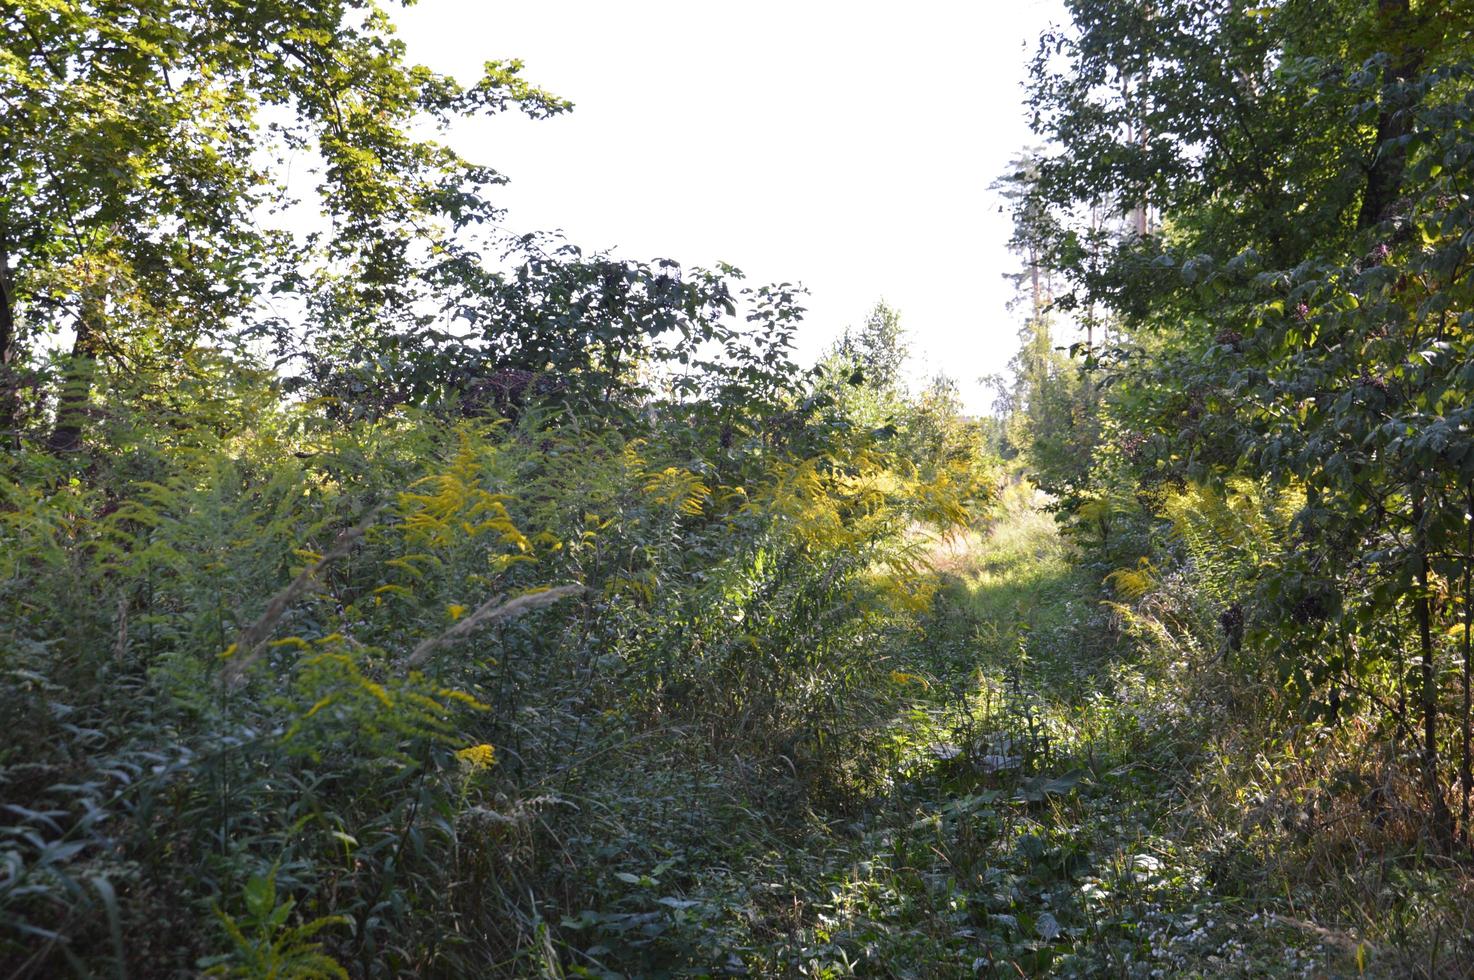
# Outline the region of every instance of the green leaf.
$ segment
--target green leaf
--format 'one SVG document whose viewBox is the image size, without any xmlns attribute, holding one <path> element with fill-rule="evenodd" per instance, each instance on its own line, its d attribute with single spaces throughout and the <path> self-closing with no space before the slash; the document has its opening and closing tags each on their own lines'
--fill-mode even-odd
<svg viewBox="0 0 1474 980">
<path fill-rule="evenodd" d="M 244 897 L 247 911 L 250 917 L 258 921 L 265 920 L 276 904 L 276 888 L 274 880 L 274 873 L 263 876 L 254 876 L 247 883 L 244 889 Z"/>
</svg>

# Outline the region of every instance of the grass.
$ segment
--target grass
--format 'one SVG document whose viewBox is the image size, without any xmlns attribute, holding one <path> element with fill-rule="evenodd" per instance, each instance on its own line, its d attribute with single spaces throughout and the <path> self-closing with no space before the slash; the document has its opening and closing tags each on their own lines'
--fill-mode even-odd
<svg viewBox="0 0 1474 980">
<path fill-rule="evenodd" d="M 890 690 L 869 693 L 896 705 L 886 722 L 842 740 L 865 748 L 864 760 L 789 752 L 778 762 L 713 751 L 698 732 L 669 728 L 590 732 L 589 762 L 569 787 L 540 789 L 523 822 L 489 821 L 480 853 L 504 865 L 485 870 L 517 917 L 508 932 L 538 939 L 496 970 L 545 976 L 1018 977 L 1468 977 L 1468 872 L 1433 864 L 1405 837 L 1372 835 L 1340 805 L 1305 823 L 1306 805 L 1345 759 L 1338 744 L 1309 740 L 1277 710 L 1271 693 L 1192 629 L 1191 584 L 1171 581 L 1127 606 L 1104 603 L 1100 573 L 1082 563 L 1033 492 L 1021 483 L 1010 488 L 990 527 L 933 547 L 932 562 L 943 585 L 914 629 L 873 652 L 890 668 Z"/>
<path fill-rule="evenodd" d="M 1190 611 L 1170 606 L 1190 591 L 1180 582 L 1128 609 L 1103 604 L 1097 575 L 1083 567 L 1030 490 L 1016 486 L 990 529 L 935 547 L 932 558 L 945 583 L 917 634 L 886 651 L 902 696 L 893 719 L 869 736 L 890 766 L 838 805 L 766 792 L 760 774 L 735 798 L 731 773 L 702 785 L 671 785 L 672 810 L 627 833 L 645 846 L 609 886 L 607 906 L 564 918 L 557 934 L 589 975 L 605 974 L 602 956 L 639 975 L 701 975 L 941 977 L 1022 976 L 1201 977 L 1468 976 L 1466 877 L 1390 845 L 1372 856 L 1349 829 L 1338 838 L 1311 839 L 1289 814 L 1328 764 L 1289 736 L 1271 737 L 1280 719 L 1253 685 L 1185 629 L 1165 630 L 1152 623 L 1186 623 Z M 685 807 L 679 840 L 670 815 Z"/>
</svg>

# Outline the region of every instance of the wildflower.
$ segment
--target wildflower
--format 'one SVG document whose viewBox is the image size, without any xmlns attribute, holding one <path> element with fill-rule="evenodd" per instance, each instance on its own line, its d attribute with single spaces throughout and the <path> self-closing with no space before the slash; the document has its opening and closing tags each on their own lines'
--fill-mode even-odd
<svg viewBox="0 0 1474 980">
<path fill-rule="evenodd" d="M 495 764 L 495 746 L 485 743 L 462 748 L 456 752 L 457 759 L 474 769 L 480 769 L 489 768 Z"/>
<path fill-rule="evenodd" d="M 890 674 L 890 678 L 893 683 L 904 686 L 904 685 L 917 684 L 924 688 L 929 687 L 929 683 L 921 676 L 894 670 Z"/>
</svg>

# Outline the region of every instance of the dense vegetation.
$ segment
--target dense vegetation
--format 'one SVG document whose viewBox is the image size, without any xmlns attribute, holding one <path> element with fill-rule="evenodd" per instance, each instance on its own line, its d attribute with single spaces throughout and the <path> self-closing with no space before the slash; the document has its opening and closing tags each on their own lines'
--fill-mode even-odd
<svg viewBox="0 0 1474 980">
<path fill-rule="evenodd" d="M 1074 349 L 1084 370 L 1076 377 L 1027 348 L 1020 377 L 1048 376 L 1013 398 L 1036 423 L 1022 438 L 1038 480 L 1057 495 L 1061 517 L 1138 615 L 1166 588 L 1191 593 L 1225 663 L 1271 686 L 1277 732 L 1308 765 L 1292 795 L 1306 842 L 1350 850 L 1378 870 L 1321 913 L 1365 929 L 1406 896 L 1385 884 L 1390 868 L 1445 868 L 1460 881 L 1474 836 L 1471 812 L 1471 625 L 1474 621 L 1474 311 L 1469 304 L 1474 138 L 1474 8 L 1463 2 L 1292 0 L 1255 6 L 1191 2 L 1076 2 L 1072 27 L 1046 39 L 1033 66 L 1030 103 L 1046 149 L 1024 156 L 1012 179 L 1018 247 L 1047 283 L 1026 335 L 1042 338 L 1060 316 L 1090 330 Z M 1454 972 L 1474 965 L 1466 917 L 1448 924 Z M 1179 631 L 1154 615 L 1151 628 Z"/>
<path fill-rule="evenodd" d="M 1023 340 L 993 420 L 968 420 L 948 379 L 908 388 L 901 315 L 881 304 L 811 368 L 793 361 L 803 292 L 788 284 L 748 287 L 740 272 L 586 253 L 557 237 L 508 232 L 492 200 L 502 177 L 435 139 L 453 119 L 514 109 L 542 118 L 571 108 L 500 62 L 470 87 L 406 61 L 387 14 L 365 1 L 19 0 L 0 11 L 0 707 L 0 973 L 17 976 L 570 976 L 1467 975 L 1472 968 L 1470 682 L 1474 620 L 1474 312 L 1468 295 L 1474 232 L 1474 10 L 1455 0 L 1070 0 L 1073 23 L 1041 44 L 1029 96 L 1041 139 L 998 184 L 1014 211 Z"/>
</svg>

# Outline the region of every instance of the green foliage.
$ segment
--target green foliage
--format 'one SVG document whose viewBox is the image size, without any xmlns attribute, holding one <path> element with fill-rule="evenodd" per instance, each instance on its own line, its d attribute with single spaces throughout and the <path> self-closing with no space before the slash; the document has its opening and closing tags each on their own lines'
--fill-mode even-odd
<svg viewBox="0 0 1474 980">
<path fill-rule="evenodd" d="M 460 972 L 493 961 L 518 975 L 536 963 L 584 962 L 580 937 L 555 924 L 593 906 L 610 916 L 649 913 L 604 900 L 624 819 L 666 790 L 645 783 L 646 750 L 667 760 L 669 780 L 711 770 L 693 805 L 712 816 L 746 805 L 841 805 L 882 780 L 889 751 L 863 737 L 895 707 L 888 665 L 873 650 L 911 633 L 935 586 L 918 556 L 913 528 L 965 526 L 993 494 L 989 469 L 953 440 L 948 402 L 921 411 L 930 428 L 884 436 L 830 424 L 825 402 L 760 362 L 792 418 L 782 446 L 759 439 L 723 446 L 719 428 L 735 416 L 652 402 L 643 419 L 455 421 L 413 410 L 351 423 L 321 418 L 321 405 L 261 396 L 258 373 L 219 359 L 197 362 L 171 416 L 126 391 L 98 393 L 109 423 L 92 429 L 96 463 L 81 477 L 44 450 L 10 454 L 0 486 L 1 711 L 23 726 L 0 752 L 7 806 L 0 960 L 26 976 L 63 968 L 187 969 L 195 961 L 233 976 L 390 975 L 407 971 Z M 621 950 L 628 968 L 671 961 L 670 947 Z M 914 463 L 896 448 L 908 440 L 937 450 Z M 632 855 L 659 865 L 643 837 Z"/>
<path fill-rule="evenodd" d="M 0 718 L 0 967 L 14 976 L 190 973 L 239 977 L 1187 974 L 1428 970 L 1471 956 L 1459 872 L 1418 859 L 1468 842 L 1474 559 L 1470 276 L 1474 74 L 1465 3 L 1286 1 L 1262 7 L 1071 0 L 1074 25 L 1044 39 L 1029 99 L 1050 148 L 1021 154 L 1005 182 L 1029 313 L 996 424 L 966 420 L 950 380 L 908 389 L 900 314 L 882 303 L 807 375 L 792 359 L 803 291 L 788 284 L 746 287 L 740 272 L 586 254 L 554 235 L 506 236 L 488 193 L 503 178 L 429 137 L 462 117 L 517 107 L 538 118 L 570 107 L 496 62 L 470 87 L 409 63 L 376 4 L 22 0 L 0 12 L 0 105 L 0 422 Z M 289 153 L 309 158 L 321 230 L 296 238 L 278 227 Z M 1033 475 L 1001 486 L 993 444 Z M 70 353 L 41 353 L 69 329 Z"/>
<path fill-rule="evenodd" d="M 1281 3 L 1255 8 L 1169 2 L 1137 5 L 1081 0 L 1070 5 L 1075 24 L 1046 39 L 1035 62 L 1030 97 L 1040 132 L 1057 143 L 1027 174 L 1015 206 L 1034 258 L 1065 284 L 1059 307 L 1085 314 L 1103 306 L 1117 322 L 1117 341 L 1095 352 L 1104 438 L 1089 469 L 1055 485 L 1067 516 L 1109 569 L 1180 558 L 1219 613 L 1227 645 L 1247 648 L 1304 713 L 1331 727 L 1362 717 L 1375 737 L 1416 754 L 1429 835 L 1445 850 L 1470 821 L 1469 649 L 1461 644 L 1474 562 L 1466 516 L 1474 459 L 1467 450 L 1471 400 L 1468 251 L 1471 64 L 1466 3 Z"/>
<path fill-rule="evenodd" d="M 336 961 L 322 952 L 320 944 L 312 939 L 320 932 L 334 926 L 346 925 L 349 921 L 340 916 L 326 916 L 295 926 L 288 926 L 294 903 L 293 899 L 279 900 L 276 882 L 276 867 L 265 875 L 251 878 L 244 886 L 245 915 L 239 920 L 217 909 L 217 914 L 234 947 L 232 954 L 201 963 L 206 969 L 204 975 L 244 978 L 252 980 L 323 980 L 349 977 L 347 971 Z"/>
<path fill-rule="evenodd" d="M 1081 492 L 1089 483 L 1092 458 L 1100 438 L 1096 391 L 1090 375 L 1054 346 L 1050 318 L 1042 314 L 1031 319 L 1020 332 L 1022 344 L 1011 364 L 1015 382 L 998 405 L 1004 414 L 1003 434 L 1009 449 L 1021 454 L 1036 482 L 1047 491 L 1062 495 Z"/>
<path fill-rule="evenodd" d="M 562 112 L 569 105 L 518 78 L 520 63 L 488 63 L 484 77 L 469 88 L 423 67 L 407 65 L 384 10 L 357 2 L 233 4 L 152 0 L 124 5 L 75 0 L 60 3 L 24 1 L 0 13 L 6 45 L 0 64 L 0 101 L 6 104 L 0 206 L 0 423 L 13 443 L 47 420 L 39 407 L 45 388 L 27 368 L 47 336 L 69 328 L 76 339 L 60 366 L 59 411 L 47 441 L 55 451 L 79 449 L 94 384 L 119 379 L 128 384 L 193 351 L 202 338 L 226 344 L 240 335 L 278 335 L 286 349 L 289 330 L 256 302 L 265 293 L 297 296 L 316 313 L 319 343 L 308 352 L 359 360 L 394 359 L 425 322 L 409 311 L 466 253 L 450 232 L 495 216 L 483 192 L 502 178 L 413 130 L 516 105 L 535 117 Z M 299 241 L 271 221 L 288 198 L 288 157 L 305 151 L 317 165 L 316 200 L 330 230 Z M 421 250 L 442 257 L 426 269 Z"/>
<path fill-rule="evenodd" d="M 860 326 L 846 329 L 828 355 L 836 370 L 850 373 L 859 372 L 856 387 L 880 393 L 894 393 L 905 387 L 901 374 L 907 355 L 907 346 L 898 311 L 880 300 L 868 314 Z"/>
<path fill-rule="evenodd" d="M 1276 491 L 1241 479 L 1232 481 L 1221 491 L 1195 484 L 1167 498 L 1162 510 L 1172 523 L 1173 538 L 1182 544 L 1198 578 L 1198 590 L 1208 601 L 1228 605 L 1248 598 L 1262 569 L 1278 567 L 1285 561 L 1287 537 L 1293 518 L 1303 505 L 1303 495 L 1290 491 Z"/>
</svg>

